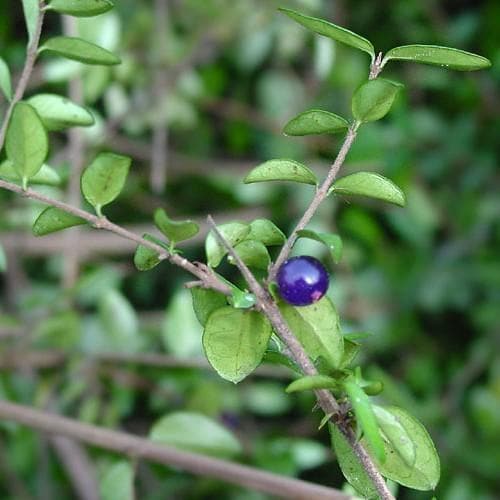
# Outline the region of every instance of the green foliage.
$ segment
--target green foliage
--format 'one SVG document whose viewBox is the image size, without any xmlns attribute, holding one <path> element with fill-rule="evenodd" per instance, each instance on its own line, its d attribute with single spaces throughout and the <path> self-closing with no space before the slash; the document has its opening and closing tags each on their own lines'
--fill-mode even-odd
<svg viewBox="0 0 500 500">
<path fill-rule="evenodd" d="M 335 379 L 325 375 L 312 375 L 310 376 L 305 376 L 298 379 L 289 384 L 286 389 L 287 393 L 319 389 L 338 389 L 340 383 Z"/>
<path fill-rule="evenodd" d="M 233 247 L 234 247 L 240 243 L 249 235 L 251 228 L 249 224 L 242 222 L 231 222 L 218 226 L 218 230 L 227 242 Z M 205 250 L 208 264 L 212 267 L 217 267 L 227 253 L 227 249 L 225 247 L 219 240 L 212 230 L 207 236 L 205 244 Z"/>
<path fill-rule="evenodd" d="M 201 325 L 205 326 L 211 313 L 227 305 L 227 302 L 225 296 L 213 290 L 196 287 L 191 288 L 191 292 L 193 304 L 193 308 L 197 318 Z"/>
<path fill-rule="evenodd" d="M 78 17 L 90 17 L 102 14 L 110 10 L 114 7 L 114 3 L 110 0 L 51 0 L 47 7 L 47 10 L 52 10 L 62 14 L 66 14 Z"/>
<path fill-rule="evenodd" d="M 286 238 L 282 231 L 271 221 L 267 219 L 257 219 L 250 223 L 250 231 L 247 236 L 247 240 L 254 240 L 259 241 L 266 246 L 280 245 L 285 243 Z"/>
<path fill-rule="evenodd" d="M 278 181 L 288 181 L 308 184 L 317 185 L 318 181 L 314 172 L 304 165 L 293 160 L 280 159 L 270 160 L 256 167 L 245 177 L 244 182 L 247 184 L 259 182 Z"/>
<path fill-rule="evenodd" d="M 32 231 L 35 236 L 42 236 L 68 228 L 84 224 L 86 224 L 85 220 L 81 218 L 54 207 L 49 207 L 42 211 L 33 224 Z"/>
<path fill-rule="evenodd" d="M 109 464 L 102 473 L 99 479 L 100 498 L 103 500 L 132 500 L 135 498 L 134 489 L 134 471 L 130 462 L 124 460 L 120 460 Z"/>
<path fill-rule="evenodd" d="M 22 4 L 26 26 L 28 33 L 28 46 L 31 46 L 34 39 L 35 32 L 38 19 L 40 14 L 39 5 L 39 0 L 22 0 Z"/>
<path fill-rule="evenodd" d="M 303 112 L 295 117 L 287 123 L 283 129 L 283 131 L 286 135 L 295 136 L 301 136 L 317 134 L 334 133 L 338 133 L 344 131 L 349 127 L 349 123 L 343 118 L 333 113 L 324 110 L 314 109 Z"/>
<path fill-rule="evenodd" d="M 7 269 L 7 258 L 4 250 L 1 244 L 0 245 L 0 273 L 4 273 Z"/>
<path fill-rule="evenodd" d="M 2 57 L 0 57 L 0 89 L 3 93 L 7 100 L 12 100 L 12 88 L 10 71 L 6 63 Z"/>
<path fill-rule="evenodd" d="M 29 179 L 31 184 L 39 184 L 53 186 L 57 186 L 61 184 L 61 178 L 57 172 L 51 167 L 45 164 L 43 164 L 39 171 L 34 176 Z M 17 183 L 22 182 L 22 178 L 14 167 L 14 163 L 10 160 L 6 160 L 0 164 L 0 178 Z"/>
<path fill-rule="evenodd" d="M 342 255 L 342 241 L 339 235 L 330 233 L 324 233 L 306 229 L 298 231 L 298 236 L 302 238 L 306 238 L 314 240 L 324 244 L 330 252 L 335 263 L 339 263 Z"/>
<path fill-rule="evenodd" d="M 172 245 L 174 245 L 179 242 L 189 239 L 196 235 L 199 231 L 199 225 L 191 220 L 179 221 L 175 221 L 171 220 L 163 209 L 158 209 L 155 211 L 154 218 L 156 227 L 166 236 Z"/>
<path fill-rule="evenodd" d="M 266 270 L 268 267 L 271 261 L 269 253 L 265 245 L 261 241 L 249 239 L 246 239 L 235 246 L 234 250 L 246 265 L 258 269 Z M 236 264 L 232 256 L 228 256 L 228 261 L 232 264 Z"/>
<path fill-rule="evenodd" d="M 147 271 L 157 266 L 161 261 L 158 253 L 154 250 L 144 245 L 138 245 L 138 246 L 134 255 L 134 263 L 137 269 L 141 271 Z M 142 236 L 146 240 L 161 246 L 166 249 L 167 245 L 159 239 L 152 235 L 146 233 Z"/>
</svg>

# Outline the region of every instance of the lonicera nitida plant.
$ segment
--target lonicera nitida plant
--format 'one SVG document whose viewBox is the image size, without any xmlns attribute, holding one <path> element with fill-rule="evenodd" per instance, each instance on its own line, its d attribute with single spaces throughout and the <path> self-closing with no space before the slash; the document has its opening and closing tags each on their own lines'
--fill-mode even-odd
<svg viewBox="0 0 500 500">
<path fill-rule="evenodd" d="M 93 125 L 94 118 L 91 112 L 61 96 L 46 93 L 25 98 L 25 91 L 36 60 L 40 57 L 57 56 L 92 65 L 113 65 L 121 63 L 116 55 L 83 39 L 60 36 L 40 42 L 44 17 L 52 12 L 85 17 L 96 16 L 112 8 L 112 0 L 22 0 L 29 33 L 28 49 L 24 70 L 13 92 L 8 66 L 0 58 L 0 88 L 10 103 L 0 129 L 0 149 L 6 153 L 0 168 L 0 187 L 49 205 L 33 223 L 33 233 L 39 236 L 83 224 L 113 232 L 138 243 L 134 259 L 137 269 L 146 271 L 167 260 L 193 274 L 196 280 L 185 284 L 191 289 L 196 316 L 204 328 L 202 343 L 209 362 L 222 378 L 238 384 L 264 361 L 282 364 L 293 370 L 297 378 L 286 388 L 287 392 L 314 391 L 330 433 L 333 448 L 345 477 L 359 494 L 367 498 L 393 498 L 384 478 L 418 490 L 433 490 L 438 483 L 440 471 L 439 459 L 429 434 L 419 422 L 402 408 L 380 406 L 370 399 L 383 389 L 378 381 L 365 379 L 354 360 L 361 346 L 359 336 L 342 334 L 338 315 L 331 299 L 325 294 L 329 278 L 320 262 L 308 256 L 288 258 L 298 238 L 309 238 L 324 244 L 337 264 L 341 259 L 342 243 L 340 235 L 315 232 L 307 227 L 320 204 L 335 196 L 364 196 L 401 206 L 405 205 L 405 194 L 388 178 L 373 172 L 359 172 L 338 178 L 340 170 L 361 126 L 383 118 L 390 110 L 402 84 L 379 76 L 390 61 L 408 61 L 464 71 L 486 68 L 491 64 L 483 57 L 456 49 L 429 45 L 410 45 L 393 48 L 384 55 L 376 52 L 370 41 L 342 27 L 286 9 L 280 9 L 284 14 L 311 31 L 367 53 L 370 57 L 366 82 L 354 90 L 351 103 L 352 117 L 344 118 L 330 111 L 318 109 L 306 110 L 285 125 L 284 133 L 290 137 L 316 134 L 345 134 L 345 139 L 326 177 L 321 182 L 310 168 L 292 159 L 272 159 L 254 168 L 244 179 L 245 183 L 285 181 L 312 185 L 311 203 L 288 238 L 271 220 L 236 221 L 218 225 L 209 217 L 210 231 L 206 239 L 206 264 L 189 262 L 176 245 L 196 235 L 200 228 L 192 221 L 174 221 L 160 208 L 154 213 L 154 223 L 165 238 L 160 239 L 148 234 L 136 235 L 109 221 L 104 209 L 119 196 L 125 184 L 131 159 L 112 153 L 99 153 L 81 175 L 81 190 L 85 200 L 95 209 L 95 214 L 47 197 L 28 186 L 35 184 L 53 184 L 59 182 L 58 173 L 45 163 L 49 152 L 49 133 L 70 127 Z M 215 271 L 225 258 L 238 268 L 246 282 L 246 289 L 239 288 Z M 280 247 L 278 256 L 272 263 L 269 246 Z"/>
</svg>

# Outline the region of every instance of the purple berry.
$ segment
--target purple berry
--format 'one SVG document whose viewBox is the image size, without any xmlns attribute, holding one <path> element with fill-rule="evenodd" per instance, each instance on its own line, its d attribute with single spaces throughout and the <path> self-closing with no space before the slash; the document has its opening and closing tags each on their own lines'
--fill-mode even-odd
<svg viewBox="0 0 500 500">
<path fill-rule="evenodd" d="M 282 298 L 287 302 L 295 306 L 304 306 L 309 305 L 321 299 L 327 291 L 329 283 L 328 273 L 322 264 L 315 258 L 308 256 L 301 256 L 291 258 L 284 262 L 280 268 L 277 275 L 277 282 L 279 291 Z"/>
</svg>

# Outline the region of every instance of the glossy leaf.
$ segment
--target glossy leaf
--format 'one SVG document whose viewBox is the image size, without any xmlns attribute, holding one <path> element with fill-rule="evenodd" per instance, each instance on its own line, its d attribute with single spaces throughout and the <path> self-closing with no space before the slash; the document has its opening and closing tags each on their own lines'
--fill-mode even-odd
<svg viewBox="0 0 500 500">
<path fill-rule="evenodd" d="M 333 389 L 338 388 L 338 382 L 334 378 L 324 375 L 314 375 L 312 376 L 304 376 L 296 380 L 289 384 L 285 390 L 288 393 L 311 390 L 320 389 Z"/>
<path fill-rule="evenodd" d="M 311 230 L 301 230 L 297 233 L 299 237 L 311 239 L 319 242 L 324 244 L 329 250 L 335 263 L 339 263 L 341 258 L 342 252 L 342 241 L 339 235 L 330 233 L 326 233 L 318 232 Z"/>
<path fill-rule="evenodd" d="M 28 34 L 28 46 L 31 46 L 34 38 L 37 23 L 39 15 L 40 15 L 39 0 L 22 0 L 24 16 Z"/>
<path fill-rule="evenodd" d="M 283 131 L 286 135 L 295 136 L 301 136 L 317 134 L 334 133 L 342 132 L 349 127 L 349 123 L 343 118 L 333 113 L 326 111 L 317 109 L 313 109 L 304 112 L 295 117 L 286 124 Z"/>
<path fill-rule="evenodd" d="M 216 226 L 225 239 L 233 248 L 247 237 L 250 232 L 250 225 L 243 222 L 231 222 Z M 208 266 L 217 267 L 227 252 L 226 248 L 219 241 L 213 231 L 210 231 L 206 239 L 205 248 Z"/>
<path fill-rule="evenodd" d="M 363 498 L 371 500 L 378 499 L 379 497 L 373 484 L 362 465 L 359 461 L 348 441 L 334 424 L 329 424 L 329 429 L 333 448 L 338 462 L 344 476 L 347 480 Z"/>
<path fill-rule="evenodd" d="M 268 246 L 285 244 L 286 238 L 283 232 L 271 221 L 267 219 L 257 219 L 250 223 L 250 231 L 247 237 L 250 240 L 257 240 Z"/>
<path fill-rule="evenodd" d="M 157 209 L 154 214 L 154 219 L 156 227 L 167 237 L 172 244 L 189 239 L 196 235 L 199 231 L 199 225 L 193 221 L 189 220 L 179 221 L 175 221 L 169 218 L 165 211 L 162 209 Z"/>
<path fill-rule="evenodd" d="M 313 171 L 306 166 L 293 160 L 281 159 L 270 160 L 254 168 L 245 178 L 244 183 L 251 183 L 273 181 L 289 181 L 314 185 L 318 183 L 316 176 Z"/>
<path fill-rule="evenodd" d="M 12 87 L 10 71 L 4 59 L 0 57 L 0 89 L 3 93 L 7 100 L 11 101 L 12 97 Z"/>
<path fill-rule="evenodd" d="M 107 466 L 99 479 L 99 486 L 100 500 L 134 500 L 135 496 L 134 491 L 134 470 L 130 462 L 124 460 L 120 460 Z"/>
<path fill-rule="evenodd" d="M 300 24 L 312 31 L 368 53 L 372 59 L 375 57 L 375 51 L 371 42 L 363 37 L 345 28 L 336 25 L 325 20 L 304 15 L 289 9 L 282 8 L 278 9 Z"/>
<path fill-rule="evenodd" d="M 137 269 L 141 271 L 146 271 L 151 269 L 157 266 L 161 261 L 159 257 L 158 252 L 150 248 L 139 244 L 134 255 L 134 263 Z M 164 242 L 153 236 L 149 234 L 145 233 L 143 236 L 143 238 L 153 243 L 155 243 L 165 248 L 166 246 Z"/>
<path fill-rule="evenodd" d="M 149 436 L 152 441 L 174 447 L 183 450 L 224 458 L 231 458 L 241 453 L 242 449 L 239 442 L 230 431 L 217 422 L 204 415 L 190 412 L 179 411 L 170 414 L 162 418 L 154 424 L 150 432 Z"/>
<path fill-rule="evenodd" d="M 87 109 L 72 102 L 68 98 L 53 94 L 39 94 L 32 97 L 27 101 L 38 113 L 46 129 L 50 131 L 57 131 L 74 126 L 90 126 L 94 124 L 95 120 L 92 114 Z"/>
<path fill-rule="evenodd" d="M 416 44 L 397 47 L 390 50 L 385 56 L 382 65 L 391 60 L 401 60 L 425 64 L 435 65 L 449 69 L 464 71 L 473 71 L 487 68 L 491 66 L 491 62 L 485 57 L 458 49 L 440 46 Z"/>
<path fill-rule="evenodd" d="M 208 361 L 221 377 L 234 383 L 241 381 L 259 365 L 266 350 L 272 332 L 269 320 L 256 311 L 248 311 L 227 306 L 216 310 L 208 318 L 203 335 L 203 345 Z"/>
<path fill-rule="evenodd" d="M 337 179 L 330 190 L 330 193 L 342 195 L 360 195 L 381 200 L 401 206 L 404 206 L 406 202 L 405 196 L 401 189 L 397 186 L 389 179 L 379 174 L 371 172 L 359 172 Z"/>
<path fill-rule="evenodd" d="M 205 326 L 210 314 L 216 310 L 227 305 L 227 301 L 224 295 L 213 290 L 199 287 L 190 288 L 194 311 L 198 320 L 202 326 Z"/>
<path fill-rule="evenodd" d="M 116 65 L 121 63 L 120 58 L 113 53 L 99 46 L 80 38 L 61 36 L 51 38 L 40 47 L 39 52 L 47 52 L 90 65 Z"/>
<path fill-rule="evenodd" d="M 111 10 L 114 6 L 113 2 L 110 0 L 51 0 L 46 10 L 52 10 L 62 14 L 71 15 L 77 17 L 91 17 L 99 15 Z"/>
<path fill-rule="evenodd" d="M 379 462 L 383 463 L 386 459 L 386 455 L 384 446 L 384 442 L 379 431 L 378 424 L 373 411 L 369 397 L 364 392 L 354 381 L 349 380 L 344 382 L 344 387 L 351 403 L 355 414 L 357 423 L 359 428 L 363 433 L 366 439 L 370 444 L 371 449 Z"/>
<path fill-rule="evenodd" d="M 130 158 L 112 153 L 100 153 L 88 167 L 84 171 L 82 175 L 81 182 L 82 193 L 88 202 L 95 208 L 98 215 L 101 215 L 101 208 L 116 199 L 122 190 L 125 184 L 131 162 Z"/>
<path fill-rule="evenodd" d="M 32 177 L 30 179 L 30 184 L 37 184 L 54 186 L 58 186 L 61 182 L 61 178 L 55 170 L 46 164 L 43 164 L 40 170 Z M 0 164 L 0 178 L 13 182 L 21 182 L 22 180 L 20 176 L 14 167 L 14 165 L 11 160 L 6 160 Z"/>
<path fill-rule="evenodd" d="M 33 224 L 32 231 L 35 236 L 42 236 L 68 228 L 88 223 L 81 218 L 54 207 L 49 207 L 42 211 Z"/>
<path fill-rule="evenodd" d="M 234 247 L 235 251 L 247 266 L 265 270 L 267 269 L 271 261 L 269 253 L 265 245 L 261 241 L 246 239 Z M 228 262 L 235 265 L 236 265 L 232 256 L 228 256 Z"/>
<path fill-rule="evenodd" d="M 16 171 L 22 180 L 23 186 L 26 186 L 28 180 L 39 172 L 47 156 L 49 147 L 48 138 L 47 133 L 42 123 L 40 118 L 34 108 L 25 102 L 18 102 L 15 106 L 8 127 L 6 137 L 6 151 L 7 157 L 12 163 Z"/>
<path fill-rule="evenodd" d="M 403 86 L 402 84 L 381 78 L 376 78 L 378 79 L 370 80 L 360 86 L 353 95 L 351 104 L 353 116 L 360 122 L 367 122 L 379 120 L 389 112 L 395 99 L 397 94 Z"/>
</svg>

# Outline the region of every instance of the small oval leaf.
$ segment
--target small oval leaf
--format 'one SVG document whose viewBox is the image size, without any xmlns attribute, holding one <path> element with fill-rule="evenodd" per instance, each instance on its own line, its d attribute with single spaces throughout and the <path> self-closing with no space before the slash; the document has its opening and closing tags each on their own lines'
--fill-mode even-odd
<svg viewBox="0 0 500 500">
<path fill-rule="evenodd" d="M 285 244 L 286 238 L 283 232 L 271 221 L 267 219 L 256 219 L 250 223 L 250 231 L 246 239 L 257 240 L 268 246 Z"/>
<path fill-rule="evenodd" d="M 210 314 L 216 310 L 227 305 L 227 301 L 224 295 L 213 290 L 199 287 L 195 287 L 190 290 L 191 292 L 194 312 L 201 325 L 205 326 Z"/>
<path fill-rule="evenodd" d="M 314 375 L 312 376 L 305 376 L 298 379 L 289 384 L 285 390 L 288 393 L 310 390 L 321 389 L 333 389 L 338 388 L 339 384 L 334 378 L 324 375 Z"/>
<path fill-rule="evenodd" d="M 297 233 L 299 237 L 311 239 L 323 243 L 327 247 L 330 252 L 335 263 L 339 263 L 341 258 L 343 245 L 342 246 L 342 241 L 339 235 L 331 233 L 324 233 L 305 229 L 307 230 L 299 230 Z"/>
<path fill-rule="evenodd" d="M 379 120 L 387 114 L 392 106 L 397 94 L 403 86 L 402 84 L 381 78 L 377 78 L 364 83 L 357 89 L 352 98 L 352 112 L 354 117 L 361 122 L 367 122 Z"/>
<path fill-rule="evenodd" d="M 491 62 L 485 57 L 458 49 L 447 47 L 428 45 L 416 44 L 397 47 L 388 51 L 383 60 L 382 66 L 390 60 L 402 60 L 425 64 L 434 65 L 450 69 L 462 71 L 471 71 L 484 69 L 491 66 Z"/>
<path fill-rule="evenodd" d="M 59 36 L 51 38 L 39 48 L 39 52 L 46 52 L 53 53 L 60 56 L 87 64 L 92 65 L 116 65 L 121 63 L 120 58 L 113 53 L 99 46 L 80 38 L 74 37 Z"/>
<path fill-rule="evenodd" d="M 54 169 L 44 163 L 41 168 L 34 176 L 30 178 L 30 183 L 33 184 L 56 186 L 60 185 L 61 181 L 61 177 L 59 175 Z M 22 180 L 20 176 L 14 168 L 12 161 L 6 160 L 0 164 L 0 178 L 13 182 L 21 182 Z"/>
<path fill-rule="evenodd" d="M 249 183 L 273 181 L 289 181 L 314 185 L 318 184 L 317 178 L 313 171 L 306 166 L 293 160 L 283 159 L 270 160 L 254 168 L 244 179 L 244 183 Z"/>
<path fill-rule="evenodd" d="M 40 5 L 39 0 L 22 0 L 23 10 L 26 26 L 28 34 L 28 47 L 32 45 L 34 38 L 36 27 L 40 13 Z"/>
<path fill-rule="evenodd" d="M 129 461 L 121 460 L 107 466 L 99 479 L 99 486 L 100 500 L 134 500 L 134 469 Z"/>
<path fill-rule="evenodd" d="M 30 98 L 27 102 L 35 108 L 39 115 L 46 129 L 50 131 L 57 131 L 74 126 L 90 126 L 94 124 L 95 120 L 92 114 L 87 109 L 72 102 L 68 98 L 53 94 L 39 94 Z"/>
<path fill-rule="evenodd" d="M 247 266 L 259 269 L 266 270 L 270 263 L 270 255 L 265 245 L 261 241 L 246 239 L 234 247 L 235 251 Z M 236 265 L 231 255 L 228 258 L 228 262 L 234 265 Z"/>
<path fill-rule="evenodd" d="M 141 271 L 146 271 L 151 269 L 158 265 L 161 261 L 161 260 L 157 252 L 151 248 L 147 247 L 143 245 L 139 245 L 136 250 L 134 257 L 134 263 L 137 269 Z M 164 242 L 153 236 L 149 234 L 145 233 L 142 237 L 146 240 L 159 245 L 166 248 Z"/>
<path fill-rule="evenodd" d="M 405 196 L 401 189 L 390 180 L 379 174 L 371 172 L 359 172 L 343 177 L 337 180 L 330 189 L 330 193 L 342 195 L 361 195 L 389 202 L 400 206 L 404 206 L 406 202 Z"/>
<path fill-rule="evenodd" d="M 245 239 L 250 232 L 250 225 L 243 222 L 231 222 L 217 226 L 219 231 L 227 241 L 233 247 Z M 227 253 L 226 249 L 219 241 L 213 232 L 214 231 L 210 231 L 206 239 L 205 248 L 208 266 L 217 267 Z"/>
<path fill-rule="evenodd" d="M 163 209 L 157 209 L 154 214 L 154 219 L 156 227 L 169 239 L 170 243 L 174 244 L 191 238 L 199 232 L 199 225 L 195 222 L 191 220 L 177 221 L 171 220 Z"/>
<path fill-rule="evenodd" d="M 208 361 L 221 377 L 234 383 L 238 383 L 251 373 L 260 364 L 266 350 L 272 331 L 271 326 L 267 318 L 258 312 L 226 306 L 216 310 L 210 315 L 206 324 L 203 335 L 203 345 Z"/>
<path fill-rule="evenodd" d="M 371 42 L 365 38 L 345 28 L 336 25 L 325 20 L 304 15 L 292 10 L 284 8 L 279 8 L 279 10 L 294 20 L 308 29 L 319 34 L 363 51 L 369 54 L 373 60 L 375 56 L 375 51 Z"/>
<path fill-rule="evenodd" d="M 49 207 L 43 210 L 33 224 L 32 231 L 35 236 L 42 236 L 65 229 L 71 227 L 86 224 L 87 222 L 81 218 L 54 207 Z"/>
<path fill-rule="evenodd" d="M 336 133 L 344 131 L 349 127 L 349 123 L 343 118 L 333 113 L 322 110 L 314 109 L 303 112 L 288 122 L 282 131 L 287 135 L 294 136 L 302 136 L 315 134 Z"/>
<path fill-rule="evenodd" d="M 12 88 L 10 71 L 5 61 L 0 56 L 0 89 L 3 93 L 5 95 L 6 99 L 10 101 L 12 98 Z"/>
<path fill-rule="evenodd" d="M 77 17 L 91 17 L 99 15 L 111 10 L 114 6 L 113 2 L 110 0 L 51 0 L 46 10 L 52 10 L 62 14 L 71 15 Z"/>
</svg>

